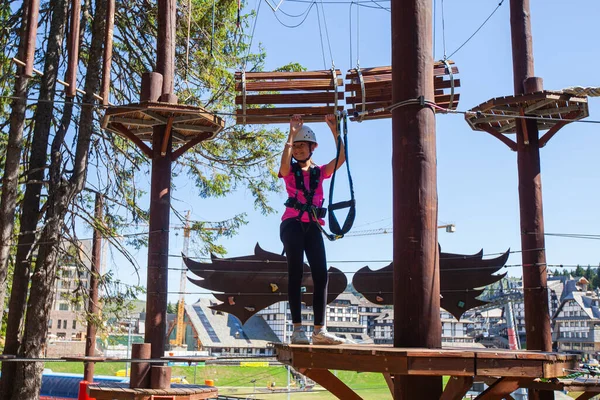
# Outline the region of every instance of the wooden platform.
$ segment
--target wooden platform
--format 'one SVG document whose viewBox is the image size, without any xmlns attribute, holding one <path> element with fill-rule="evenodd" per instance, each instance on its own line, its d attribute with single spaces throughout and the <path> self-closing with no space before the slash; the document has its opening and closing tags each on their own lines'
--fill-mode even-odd
<svg viewBox="0 0 600 400">
<path fill-rule="evenodd" d="M 173 384 L 170 389 L 133 389 L 129 388 L 129 383 L 105 382 L 99 382 L 99 383 L 88 386 L 88 392 L 89 396 L 98 400 L 197 400 L 214 398 L 218 398 L 218 389 L 214 387 L 202 385 L 193 385 Z"/>
<path fill-rule="evenodd" d="M 512 150 L 516 150 L 516 142 L 503 135 L 516 133 L 517 123 L 525 124 L 525 119 L 517 117 L 525 116 L 538 117 L 537 124 L 539 131 L 549 130 L 546 134 L 540 138 L 539 143 L 542 148 L 552 136 L 566 124 L 589 116 L 587 97 L 569 94 L 558 91 L 542 91 L 534 93 L 494 98 L 483 103 L 471 109 L 464 117 L 473 130 L 486 131 L 499 139 L 509 146 Z"/>
<path fill-rule="evenodd" d="M 328 370 L 345 370 L 361 372 L 378 372 L 383 374 L 391 390 L 394 375 L 452 376 L 441 399 L 461 399 L 471 386 L 476 376 L 493 379 L 493 383 L 477 399 L 499 399 L 521 387 L 528 388 L 535 384 L 539 386 L 552 383 L 540 380 L 556 378 L 569 374 L 564 370 L 574 370 L 578 364 L 578 356 L 557 353 L 480 349 L 446 349 L 396 348 L 389 346 L 365 345 L 317 346 L 291 345 L 275 343 L 278 361 L 291 366 L 319 384 L 341 399 L 362 399 Z"/>
<path fill-rule="evenodd" d="M 196 139 L 209 140 L 215 137 L 224 127 L 224 121 L 219 117 L 200 107 L 167 103 L 153 102 L 142 102 L 128 105 L 108 108 L 102 121 L 102 127 L 113 132 L 132 140 L 132 135 L 143 141 L 152 141 L 153 126 L 165 125 L 169 127 L 174 143 L 183 144 Z"/>
</svg>

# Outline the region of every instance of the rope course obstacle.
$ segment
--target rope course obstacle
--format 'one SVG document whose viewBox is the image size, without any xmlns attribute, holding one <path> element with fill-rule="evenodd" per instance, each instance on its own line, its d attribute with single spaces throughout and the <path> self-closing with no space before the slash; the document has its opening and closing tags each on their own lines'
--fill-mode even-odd
<svg viewBox="0 0 600 400">
<path fill-rule="evenodd" d="M 340 70 L 333 69 L 327 70 L 304 72 L 236 72 L 235 76 L 236 86 L 236 95 L 235 102 L 238 106 L 236 120 L 237 124 L 263 124 L 288 122 L 290 117 L 295 114 L 303 115 L 304 122 L 322 122 L 325 115 L 343 111 L 343 106 L 338 103 L 344 98 L 343 83 Z M 284 107 L 272 107 L 272 105 L 287 105 Z"/>
<path fill-rule="evenodd" d="M 349 70 L 346 76 L 347 83 L 345 88 L 347 93 L 346 102 L 350 107 L 348 113 L 353 116 L 351 120 L 361 122 L 365 120 L 385 118 L 391 118 L 391 112 L 394 107 L 392 103 L 392 68 L 388 66 L 362 69 L 358 68 Z M 454 91 L 460 86 L 460 80 L 454 77 L 459 72 L 454 62 L 449 60 L 434 63 L 433 75 L 434 79 L 434 102 L 443 109 L 453 110 L 457 108 L 460 95 Z"/>
</svg>

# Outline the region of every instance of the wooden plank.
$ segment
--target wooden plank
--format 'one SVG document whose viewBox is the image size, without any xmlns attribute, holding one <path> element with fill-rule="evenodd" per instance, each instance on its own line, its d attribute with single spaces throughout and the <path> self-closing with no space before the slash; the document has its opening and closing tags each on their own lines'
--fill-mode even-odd
<svg viewBox="0 0 600 400">
<path fill-rule="evenodd" d="M 183 124 L 176 124 L 173 129 L 180 131 L 182 130 L 196 132 L 208 132 L 212 133 L 218 130 L 218 127 L 212 126 L 199 125 Z"/>
<path fill-rule="evenodd" d="M 446 375 L 457 376 L 475 376 L 475 366 L 474 359 L 470 358 L 434 358 L 408 357 L 408 374 L 411 375 L 436 376 Z"/>
<path fill-rule="evenodd" d="M 344 100 L 344 92 L 320 92 L 316 93 L 294 93 L 278 94 L 246 95 L 246 105 L 263 104 L 303 104 L 326 103 L 334 103 L 336 96 L 338 100 Z M 243 100 L 243 96 L 236 96 L 235 100 L 235 104 L 242 104 Z"/>
<path fill-rule="evenodd" d="M 365 97 L 365 104 L 378 103 L 386 103 L 391 104 L 391 92 L 389 96 L 382 95 L 374 96 L 369 96 L 371 95 Z M 346 104 L 351 104 L 357 107 L 362 105 L 362 96 L 354 96 L 346 98 Z M 451 95 L 449 94 L 434 95 L 434 101 L 437 103 L 449 103 Z M 454 93 L 454 103 L 458 104 L 460 97 L 460 93 Z M 372 108 L 377 108 L 376 106 Z"/>
<path fill-rule="evenodd" d="M 349 400 L 361 400 L 363 399 L 328 370 L 324 369 L 302 369 L 301 373 L 313 380 L 329 391 L 331 393 L 340 399 Z"/>
<path fill-rule="evenodd" d="M 455 376 L 451 376 L 447 383 L 445 389 L 440 398 L 440 400 L 462 400 L 466 394 L 473 384 L 473 376 L 465 376 L 459 377 Z"/>
<path fill-rule="evenodd" d="M 543 368 L 543 362 L 535 360 L 525 360 L 503 359 L 499 358 L 493 359 L 482 359 L 478 357 L 477 360 L 477 369 L 476 373 L 479 375 L 495 376 L 512 377 L 544 377 Z"/>
<path fill-rule="evenodd" d="M 324 79 L 332 77 L 332 70 L 320 70 L 318 71 L 305 71 L 283 72 L 245 72 L 246 81 L 254 80 L 273 79 Z M 241 80 L 242 73 L 238 71 L 235 74 L 235 80 Z M 337 76 L 341 75 L 341 71 L 339 69 L 335 71 Z"/>
<path fill-rule="evenodd" d="M 316 79 L 312 80 L 297 80 L 275 81 L 246 82 L 246 92 L 257 91 L 274 91 L 297 90 L 333 90 L 334 88 L 332 83 L 332 79 Z M 242 91 L 242 83 L 236 83 L 236 91 Z M 337 87 L 341 87 L 343 84 L 343 79 L 337 79 Z"/>
<path fill-rule="evenodd" d="M 296 368 L 313 368 L 316 366 L 323 366 L 328 369 L 339 370 L 347 370 L 361 372 L 375 372 L 406 375 L 408 372 L 408 364 L 407 357 L 399 355 L 395 356 L 391 355 L 383 356 L 367 354 L 351 354 L 353 355 L 338 354 L 334 356 L 328 353 L 316 352 L 294 352 L 292 358 L 290 365 Z"/>
<path fill-rule="evenodd" d="M 247 109 L 246 112 L 246 116 L 286 116 L 290 117 L 293 115 L 325 115 L 333 113 L 335 110 L 335 106 L 324 106 L 320 107 L 300 107 L 278 108 L 269 108 Z M 243 115 L 243 111 L 238 109 L 235 113 L 239 116 Z M 342 111 L 344 106 L 338 106 L 338 110 Z"/>
<path fill-rule="evenodd" d="M 362 68 L 360 72 L 364 75 L 388 74 L 392 74 L 392 72 L 391 66 L 385 66 L 381 67 Z M 346 76 L 351 76 L 355 77 L 357 76 L 355 68 L 348 71 Z M 438 61 L 434 63 L 434 68 L 444 68 L 444 64 Z M 455 65 L 455 62 L 451 60 L 446 60 L 451 66 Z"/>
<path fill-rule="evenodd" d="M 518 389 L 520 387 L 521 379 L 515 378 L 499 378 L 495 383 L 490 386 L 475 399 L 478 400 L 500 400 L 505 399 L 507 395 Z"/>
</svg>

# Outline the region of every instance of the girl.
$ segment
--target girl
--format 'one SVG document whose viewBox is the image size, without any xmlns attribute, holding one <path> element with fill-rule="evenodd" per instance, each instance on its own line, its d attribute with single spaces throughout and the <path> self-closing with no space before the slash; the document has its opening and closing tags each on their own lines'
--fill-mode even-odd
<svg viewBox="0 0 600 400">
<path fill-rule="evenodd" d="M 327 289 L 328 277 L 325 251 L 322 233 L 318 224 L 324 225 L 325 209 L 321 208 L 323 203 L 323 180 L 331 177 L 334 171 L 341 167 L 345 161 L 344 147 L 340 148 L 340 155 L 336 166 L 336 158 L 322 166 L 315 165 L 312 160 L 312 154 L 318 145 L 315 133 L 308 127 L 304 125 L 301 116 L 295 115 L 290 119 L 290 132 L 282 155 L 279 176 L 284 179 L 289 199 L 285 202 L 286 207 L 280 228 L 280 236 L 283 243 L 288 265 L 288 287 L 289 305 L 294 328 L 291 338 L 291 344 L 310 344 L 302 325 L 301 312 L 301 285 L 303 274 L 303 259 L 305 253 L 310 267 L 314 286 L 313 301 L 314 319 L 313 344 L 324 345 L 340 344 L 346 341 L 326 331 L 324 321 L 326 310 Z M 329 127 L 337 144 L 339 134 L 335 115 L 326 115 L 325 121 Z"/>
</svg>

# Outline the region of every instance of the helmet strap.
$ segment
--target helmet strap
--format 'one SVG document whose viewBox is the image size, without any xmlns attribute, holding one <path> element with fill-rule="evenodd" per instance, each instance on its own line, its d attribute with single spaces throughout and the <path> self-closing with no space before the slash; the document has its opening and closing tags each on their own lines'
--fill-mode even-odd
<svg viewBox="0 0 600 400">
<path fill-rule="evenodd" d="M 300 164 L 306 164 L 312 157 L 313 153 L 311 152 L 308 157 L 308 158 L 301 160 L 298 159 L 292 156 L 293 159 Z"/>
</svg>

